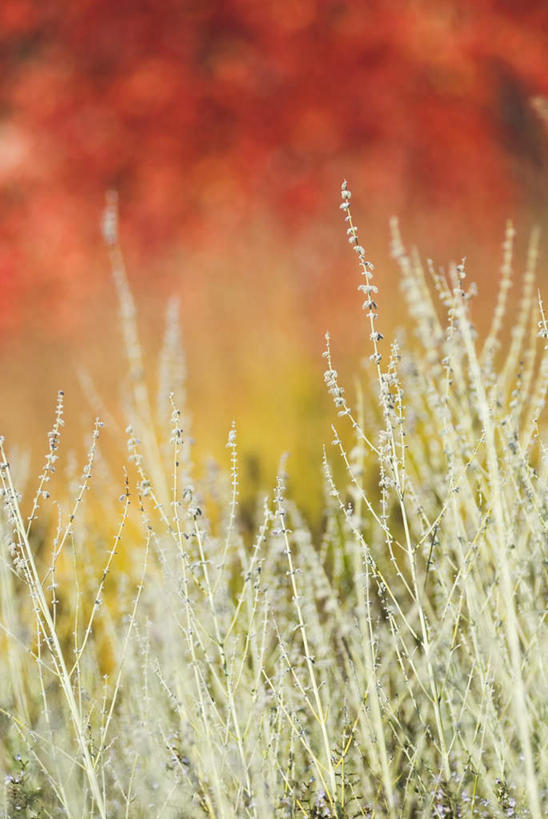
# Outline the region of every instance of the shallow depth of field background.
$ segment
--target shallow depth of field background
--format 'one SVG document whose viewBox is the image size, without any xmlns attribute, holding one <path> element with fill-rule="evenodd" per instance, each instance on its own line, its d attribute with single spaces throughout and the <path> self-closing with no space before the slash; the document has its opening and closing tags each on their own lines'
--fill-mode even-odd
<svg viewBox="0 0 548 819">
<path fill-rule="evenodd" d="M 320 489 L 321 442 L 329 436 L 322 376 L 323 333 L 330 328 L 338 367 L 351 374 L 368 351 L 359 308 L 358 275 L 338 208 L 340 180 L 350 178 L 356 219 L 380 286 L 380 325 L 388 331 L 401 321 L 396 275 L 389 256 L 388 219 L 398 214 L 405 239 L 441 265 L 467 255 L 469 273 L 481 288 L 475 311 L 480 327 L 485 306 L 493 302 L 505 221 L 512 216 L 518 231 L 517 277 L 531 226 L 545 220 L 548 142 L 542 99 L 548 95 L 547 43 L 548 9 L 546 2 L 426 2 L 285 0 L 265 4 L 251 0 L 84 0 L 75 2 L 4 0 L 0 7 L 0 433 L 41 458 L 59 387 L 65 389 L 69 442 L 79 448 L 96 412 L 84 398 L 75 373 L 89 371 L 108 406 L 117 406 L 124 365 L 114 291 L 99 226 L 106 190 L 119 191 L 122 239 L 153 380 L 167 298 L 179 297 L 188 367 L 188 393 L 198 457 L 208 452 L 226 461 L 225 438 L 233 417 L 240 428 L 243 485 L 271 485 L 280 452 L 290 450 L 289 468 L 297 498 L 312 506 L 311 490 Z"/>
</svg>

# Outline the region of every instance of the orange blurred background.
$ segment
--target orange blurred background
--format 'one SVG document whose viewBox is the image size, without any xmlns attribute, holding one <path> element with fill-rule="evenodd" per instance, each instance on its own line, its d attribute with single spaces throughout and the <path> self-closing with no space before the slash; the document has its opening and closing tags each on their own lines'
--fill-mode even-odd
<svg viewBox="0 0 548 819">
<path fill-rule="evenodd" d="M 124 357 L 112 283 L 99 225 L 107 189 L 119 192 L 122 240 L 152 371 L 161 342 L 165 303 L 172 293 L 179 297 L 188 367 L 188 393 L 199 450 L 227 459 L 224 443 L 233 417 L 240 429 L 244 482 L 270 485 L 280 453 L 288 448 L 298 496 L 320 487 L 321 441 L 329 437 L 322 377 L 323 333 L 331 329 L 339 368 L 351 374 L 366 348 L 356 288 L 358 277 L 338 207 L 341 179 L 350 179 L 355 219 L 380 284 L 380 325 L 388 329 L 405 320 L 389 253 L 388 219 L 397 213 L 406 239 L 441 265 L 466 255 L 471 276 L 480 285 L 480 306 L 492 304 L 506 217 L 515 219 L 521 261 L 531 225 L 543 221 L 547 211 L 547 133 L 537 101 L 548 95 L 547 37 L 548 5 L 542 0 L 407 1 L 277 0 L 81 0 L 77 2 L 6 0 L 0 5 L 0 418 L 9 442 L 42 454 L 59 387 L 67 393 L 68 441 L 76 444 L 96 413 L 85 403 L 75 374 L 79 367 L 91 372 L 110 406 L 116 404 L 124 371 Z"/>
</svg>

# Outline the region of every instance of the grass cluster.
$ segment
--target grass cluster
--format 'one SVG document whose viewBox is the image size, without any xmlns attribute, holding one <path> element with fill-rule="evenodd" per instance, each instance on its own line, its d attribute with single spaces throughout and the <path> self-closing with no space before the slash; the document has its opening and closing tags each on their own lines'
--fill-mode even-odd
<svg viewBox="0 0 548 819">
<path fill-rule="evenodd" d="M 399 337 L 389 346 L 378 329 L 376 281 L 352 219 L 350 190 L 343 184 L 341 205 L 349 241 L 358 263 L 372 350 L 363 375 L 368 388 L 351 403 L 341 386 L 327 336 L 325 380 L 338 414 L 324 451 L 325 521 L 321 536 L 313 535 L 287 493 L 284 461 L 272 495 L 257 500 L 257 529 L 251 538 L 238 513 L 238 437 L 233 426 L 227 440 L 229 468 L 196 480 L 192 464 L 176 320 L 170 319 L 154 398 L 144 376 L 134 310 L 118 245 L 114 204 L 107 208 L 105 227 L 119 296 L 128 360 L 128 386 L 123 398 L 129 458 L 124 479 L 117 481 L 101 451 L 101 422 L 96 422 L 83 471 L 62 456 L 63 398 L 61 393 L 38 488 L 22 498 L 23 469 L 2 450 L 0 722 L 3 814 L 9 817 L 336 817 L 543 817 L 548 811 L 548 718 L 544 611 L 547 595 L 548 454 L 540 433 L 548 376 L 547 325 L 534 284 L 538 237 L 532 237 L 520 291 L 509 320 L 514 230 L 507 230 L 499 289 L 490 332 L 480 344 L 469 316 L 473 287 L 466 289 L 464 262 L 442 273 L 405 250 L 394 223 L 393 250 L 416 338 Z M 343 464 L 345 480 L 334 479 L 336 461 Z M 500 341 L 510 320 L 512 325 L 504 351 Z"/>
</svg>

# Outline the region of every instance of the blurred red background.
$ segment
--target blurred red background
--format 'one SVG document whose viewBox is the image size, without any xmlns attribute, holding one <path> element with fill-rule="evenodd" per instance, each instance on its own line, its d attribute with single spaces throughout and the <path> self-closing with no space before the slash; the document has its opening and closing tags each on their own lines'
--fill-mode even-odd
<svg viewBox="0 0 548 819">
<path fill-rule="evenodd" d="M 439 263 L 466 255 L 485 302 L 492 301 L 506 217 L 514 217 L 522 250 L 530 227 L 546 215 L 546 128 L 532 101 L 548 94 L 547 44 L 548 6 L 544 0 L 472 0 L 468 2 L 292 0 L 263 3 L 253 0 L 41 0 L 4 0 L 0 7 L 1 50 L 0 145 L 0 376 L 2 424 L 9 436 L 29 445 L 47 430 L 57 388 L 64 385 L 74 417 L 89 418 L 72 374 L 79 365 L 92 370 L 108 396 L 115 394 L 123 362 L 113 289 L 98 225 L 106 190 L 115 188 L 120 196 L 122 237 L 148 350 L 155 355 L 166 296 L 179 294 L 189 363 L 189 388 L 197 435 L 206 448 L 219 453 L 232 417 L 240 423 L 244 451 L 258 452 L 270 471 L 278 453 L 288 447 L 297 453 L 297 472 L 321 453 L 315 432 L 323 422 L 321 350 L 325 328 L 333 330 L 343 363 L 357 355 L 363 343 L 355 271 L 338 208 L 340 179 L 350 178 L 361 239 L 380 272 L 382 321 L 391 326 L 404 318 L 392 293 L 396 279 L 388 258 L 388 218 L 399 214 L 405 235 Z"/>
</svg>

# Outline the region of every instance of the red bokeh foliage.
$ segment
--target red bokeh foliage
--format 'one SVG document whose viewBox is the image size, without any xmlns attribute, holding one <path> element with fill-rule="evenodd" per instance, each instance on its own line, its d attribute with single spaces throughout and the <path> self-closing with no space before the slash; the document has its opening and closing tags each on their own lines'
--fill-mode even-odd
<svg viewBox="0 0 548 819">
<path fill-rule="evenodd" d="M 85 293 L 93 286 L 90 271 L 99 246 L 98 216 L 107 187 L 120 191 L 128 243 L 144 261 L 184 243 L 214 248 L 223 236 L 245 229 L 259 205 L 291 233 L 333 206 L 340 169 L 351 165 L 355 185 L 366 187 L 368 196 L 402 213 L 441 208 L 487 222 L 518 207 L 542 208 L 543 131 L 529 100 L 548 93 L 546 54 L 548 6 L 544 0 L 485 0 L 416 2 L 319 0 L 278 0 L 272 4 L 248 0 L 41 0 L 3 0 L 0 10 L 2 88 L 0 106 L 0 322 L 13 319 L 34 285 L 54 293 L 60 284 Z"/>
</svg>

